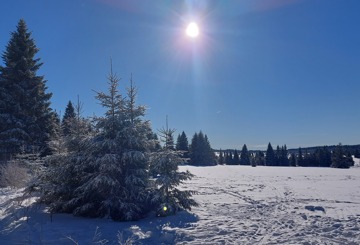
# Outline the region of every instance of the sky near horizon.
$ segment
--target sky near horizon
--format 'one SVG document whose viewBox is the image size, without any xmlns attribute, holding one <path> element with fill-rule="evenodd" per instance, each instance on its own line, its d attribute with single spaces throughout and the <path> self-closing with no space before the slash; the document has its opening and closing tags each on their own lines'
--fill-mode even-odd
<svg viewBox="0 0 360 245">
<path fill-rule="evenodd" d="M 102 115 L 103 109 L 96 103 L 94 91 L 106 91 L 111 56 L 114 72 L 121 78 L 120 90 L 124 91 L 131 75 L 139 90 L 137 102 L 148 106 L 146 118 L 151 121 L 154 131 L 164 126 L 167 114 L 170 127 L 177 129 L 176 136 L 184 130 L 190 141 L 193 134 L 201 130 L 208 135 L 212 148 L 241 149 L 244 143 L 252 150 L 265 149 L 269 141 L 273 146 L 286 144 L 290 148 L 322 145 L 347 144 L 360 144 L 360 0 L 208 0 L 187 0 L 181 1 L 155 0 L 64 0 L 60 1 L 36 0 L 13 0 L 1 2 L 0 29 L 0 53 L 4 52 L 6 45 L 20 18 L 24 18 L 40 51 L 37 56 L 44 63 L 38 74 L 46 76 L 48 91 L 53 93 L 52 108 L 63 114 L 68 100 L 76 103 L 78 94 L 84 105 L 84 115 Z M 199 27 L 199 36 L 193 39 L 185 35 L 186 26 L 193 20 Z"/>
</svg>

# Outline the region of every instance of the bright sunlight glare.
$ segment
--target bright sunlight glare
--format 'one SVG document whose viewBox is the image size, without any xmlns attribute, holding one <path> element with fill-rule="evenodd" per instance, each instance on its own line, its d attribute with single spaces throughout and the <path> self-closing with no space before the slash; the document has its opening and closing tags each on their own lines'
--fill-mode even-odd
<svg viewBox="0 0 360 245">
<path fill-rule="evenodd" d="M 186 35 L 192 38 L 196 38 L 199 34 L 199 30 L 198 25 L 194 22 L 192 22 L 187 26 L 186 31 Z"/>
</svg>

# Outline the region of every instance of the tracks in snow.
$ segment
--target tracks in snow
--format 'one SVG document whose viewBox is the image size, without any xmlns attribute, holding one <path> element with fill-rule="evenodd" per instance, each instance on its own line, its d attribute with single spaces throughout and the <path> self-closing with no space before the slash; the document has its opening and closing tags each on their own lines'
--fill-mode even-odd
<svg viewBox="0 0 360 245">
<path fill-rule="evenodd" d="M 354 215 L 337 219 L 326 214 L 330 200 L 323 199 L 320 192 L 317 198 L 299 198 L 299 195 L 295 195 L 290 185 L 280 185 L 270 178 L 260 180 L 254 177 L 237 185 L 237 180 L 211 179 L 213 183 L 208 183 L 208 187 L 198 185 L 202 182 L 195 179 L 191 182 L 189 188 L 198 190 L 198 194 L 195 198 L 201 201 L 200 206 L 193 211 L 199 215 L 200 222 L 187 229 L 185 234 L 181 234 L 181 237 L 188 236 L 186 244 L 303 244 L 309 245 L 314 244 L 342 244 L 354 245 L 360 243 L 360 215 Z M 304 208 L 308 205 L 316 205 L 317 209 L 312 210 Z M 185 244 L 179 240 L 177 244 Z"/>
</svg>

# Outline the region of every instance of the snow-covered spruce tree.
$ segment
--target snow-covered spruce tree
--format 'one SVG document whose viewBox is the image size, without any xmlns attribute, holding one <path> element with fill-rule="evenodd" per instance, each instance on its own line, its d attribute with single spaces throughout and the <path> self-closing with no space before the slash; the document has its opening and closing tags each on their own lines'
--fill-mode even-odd
<svg viewBox="0 0 360 245">
<path fill-rule="evenodd" d="M 15 154 L 19 153 L 21 148 L 28 152 L 37 149 L 44 149 L 53 131 L 53 124 L 52 120 L 55 118 L 50 107 L 50 99 L 52 94 L 46 92 L 46 81 L 43 76 L 38 76 L 37 73 L 42 64 L 39 58 L 35 58 L 38 50 L 24 20 L 20 19 L 16 31 L 11 33 L 11 37 L 2 56 L 4 66 L 0 68 L 0 147 L 2 155 L 7 155 L 7 158 Z"/>
<path fill-rule="evenodd" d="M 47 168 L 39 173 L 39 175 L 30 186 L 28 190 L 32 190 L 35 187 L 39 187 L 43 193 L 42 202 L 50 205 L 50 212 L 65 212 L 69 213 L 73 212 L 74 204 L 69 201 L 76 199 L 76 188 L 78 188 L 89 171 L 89 166 L 85 164 L 88 156 L 89 144 L 93 136 L 92 126 L 89 120 L 83 117 L 79 114 L 76 114 L 76 118 L 68 118 L 69 134 L 64 136 L 61 129 L 52 139 L 49 144 L 52 154 L 51 156 L 47 157 L 46 162 Z M 76 106 L 78 108 L 80 104 Z"/>
<path fill-rule="evenodd" d="M 190 197 L 196 192 L 188 190 L 181 190 L 176 188 L 185 181 L 190 179 L 194 176 L 187 170 L 186 172 L 179 172 L 178 166 L 184 162 L 184 159 L 180 156 L 182 152 L 175 151 L 171 142 L 173 138 L 174 129 L 163 128 L 159 130 L 161 139 L 164 143 L 163 149 L 157 152 L 152 153 L 150 166 L 151 168 L 151 172 L 156 174 L 155 182 L 156 190 L 154 197 L 153 195 L 152 203 L 155 203 L 157 208 L 156 212 L 158 216 L 165 216 L 176 213 L 181 208 L 191 210 L 191 207 L 198 205 L 195 200 Z"/>
<path fill-rule="evenodd" d="M 44 196 L 43 200 L 51 204 L 52 211 L 73 213 L 75 215 L 91 217 L 109 217 L 115 220 L 135 220 L 141 218 L 148 210 L 149 206 L 147 205 L 149 197 L 148 184 L 148 159 L 146 153 L 152 146 L 152 141 L 148 137 L 152 134 L 149 122 L 142 119 L 145 113 L 145 107 L 135 105 L 137 91 L 132 82 L 127 91 L 126 99 L 119 93 L 118 88 L 119 79 L 111 72 L 108 78 L 109 89 L 107 93 L 97 92 L 96 98 L 106 110 L 105 115 L 95 119 L 97 131 L 92 135 L 82 138 L 79 142 L 80 149 L 57 159 L 57 168 L 50 169 L 49 175 L 56 180 L 48 178 L 57 191 L 47 189 Z"/>
</svg>

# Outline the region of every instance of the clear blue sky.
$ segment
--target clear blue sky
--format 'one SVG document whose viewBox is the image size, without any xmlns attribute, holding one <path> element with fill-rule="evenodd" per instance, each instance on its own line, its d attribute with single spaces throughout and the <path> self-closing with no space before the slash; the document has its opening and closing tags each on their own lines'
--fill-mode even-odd
<svg viewBox="0 0 360 245">
<path fill-rule="evenodd" d="M 264 149 L 270 141 L 273 146 L 287 144 L 288 148 L 320 145 L 345 144 L 360 144 L 360 0 L 232 0 L 221 1 L 189 0 L 182 1 L 156 0 L 12 0 L 1 2 L 0 29 L 0 49 L 2 53 L 20 18 L 24 18 L 40 50 L 38 57 L 45 63 L 39 72 L 48 80 L 48 91 L 53 92 L 52 107 L 63 113 L 68 100 L 75 102 L 78 94 L 83 102 L 85 115 L 101 114 L 102 110 L 95 100 L 93 90 L 105 91 L 110 55 L 113 60 L 113 70 L 122 78 L 121 89 L 127 85 L 131 74 L 139 90 L 138 102 L 149 107 L 146 118 L 151 120 L 154 130 L 163 127 L 168 114 L 170 127 L 176 128 L 178 133 L 184 130 L 190 139 L 195 132 L 201 130 L 208 135 L 213 148 L 241 148 L 245 142 L 250 149 Z M 200 36 L 194 40 L 185 36 L 185 27 L 191 21 L 197 21 L 200 29 Z"/>
</svg>

